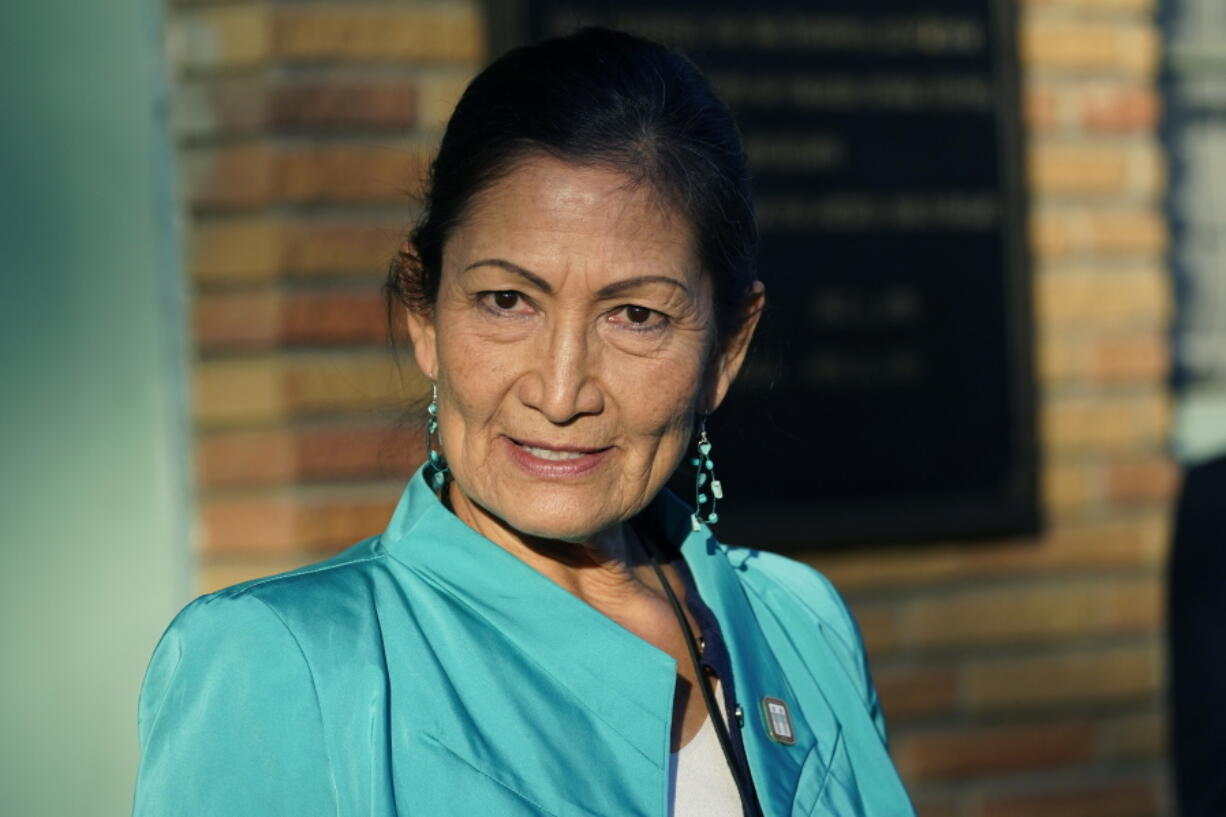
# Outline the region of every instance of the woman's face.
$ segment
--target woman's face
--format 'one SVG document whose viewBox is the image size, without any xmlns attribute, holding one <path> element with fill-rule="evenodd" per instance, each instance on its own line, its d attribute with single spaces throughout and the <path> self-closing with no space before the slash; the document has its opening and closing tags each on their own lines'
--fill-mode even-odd
<svg viewBox="0 0 1226 817">
<path fill-rule="evenodd" d="M 691 228 L 685 220 L 661 205 L 648 185 L 631 187 L 619 173 L 533 156 L 477 198 L 444 247 L 440 286 L 433 314 L 410 314 L 410 330 L 419 367 L 437 383 L 441 446 L 464 504 L 480 531 L 492 524 L 527 536 L 581 542 L 638 512 L 662 487 L 689 446 L 695 413 L 718 406 L 741 361 L 755 320 L 708 366 L 714 338 L 713 298 L 709 280 L 699 267 Z"/>
</svg>

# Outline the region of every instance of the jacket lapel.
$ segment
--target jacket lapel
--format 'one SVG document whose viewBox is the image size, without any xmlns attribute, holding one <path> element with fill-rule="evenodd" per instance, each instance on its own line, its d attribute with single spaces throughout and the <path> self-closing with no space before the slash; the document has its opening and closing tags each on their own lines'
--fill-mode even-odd
<svg viewBox="0 0 1226 817">
<path fill-rule="evenodd" d="M 524 696 L 548 702 L 549 716 L 530 723 L 527 709 L 520 717 L 523 732 L 567 754 L 577 739 L 557 710 L 579 706 L 570 723 L 600 722 L 602 732 L 624 742 L 625 761 L 595 773 L 622 778 L 609 781 L 610 789 L 633 794 L 634 804 L 622 802 L 617 814 L 667 815 L 668 754 L 677 663 L 670 656 L 639 638 L 463 523 L 437 499 L 420 470 L 411 479 L 381 540 L 390 553 L 441 595 L 439 602 L 465 611 L 465 620 L 476 623 L 430 646 L 459 673 L 476 662 L 474 652 L 498 650 L 497 660 L 537 667 L 558 686 L 558 691 L 526 690 Z M 813 731 L 803 718 L 793 691 L 768 645 L 732 563 L 707 527 L 692 531 L 688 507 L 666 490 L 649 506 L 687 563 L 700 596 L 718 620 L 730 654 L 736 692 L 744 714 L 743 739 L 755 786 L 767 817 L 788 817 L 806 756 L 816 743 Z M 489 733 L 490 759 L 514 764 L 514 743 L 508 743 L 505 692 L 484 696 L 475 691 L 463 697 L 468 711 L 463 723 L 438 725 L 438 731 L 483 729 L 482 724 L 500 724 L 499 734 Z M 766 697 L 782 700 L 790 711 L 795 743 L 789 746 L 772 739 L 762 705 Z M 545 789 L 553 783 L 542 776 L 538 784 Z"/>
<path fill-rule="evenodd" d="M 681 542 L 681 552 L 692 574 L 700 596 L 718 620 L 730 654 L 736 693 L 744 715 L 742 735 L 750 768 L 763 810 L 768 817 L 788 817 L 806 758 L 817 742 L 813 729 L 804 719 L 794 692 L 769 645 L 737 574 L 739 567 L 730 562 L 725 549 L 705 524 L 693 531 L 689 507 L 665 490 L 653 504 L 671 539 Z M 773 740 L 763 701 L 767 698 L 781 700 L 787 706 L 795 743 L 787 744 Z"/>
</svg>

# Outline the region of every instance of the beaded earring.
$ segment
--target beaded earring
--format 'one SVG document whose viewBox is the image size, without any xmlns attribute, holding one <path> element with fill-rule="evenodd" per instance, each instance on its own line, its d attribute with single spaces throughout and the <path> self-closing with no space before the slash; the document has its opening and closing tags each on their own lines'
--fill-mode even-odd
<svg viewBox="0 0 1226 817">
<path fill-rule="evenodd" d="M 697 442 L 698 456 L 692 458 L 691 463 L 697 468 L 695 488 L 696 497 L 695 511 L 692 515 L 692 529 L 698 531 L 702 524 L 715 524 L 719 518 L 716 512 L 716 501 L 723 498 L 722 484 L 715 477 L 713 460 L 710 455 L 712 445 L 706 431 L 706 414 L 700 418 L 700 427 Z"/>
<path fill-rule="evenodd" d="M 437 494 L 445 483 L 448 468 L 441 451 L 441 439 L 438 433 L 438 422 L 437 418 L 438 408 L 437 385 L 432 383 L 432 398 L 427 408 L 428 419 L 427 424 L 428 478 L 433 489 Z"/>
</svg>

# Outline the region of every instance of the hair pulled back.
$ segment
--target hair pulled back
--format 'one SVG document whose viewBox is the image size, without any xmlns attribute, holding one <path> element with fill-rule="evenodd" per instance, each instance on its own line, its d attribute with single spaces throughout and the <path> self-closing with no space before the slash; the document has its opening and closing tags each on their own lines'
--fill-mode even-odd
<svg viewBox="0 0 1226 817">
<path fill-rule="evenodd" d="M 756 277 L 757 233 L 745 154 L 733 117 L 694 64 L 683 55 L 660 44 L 620 31 L 590 25 L 569 35 L 514 48 L 485 68 L 468 86 L 452 114 L 428 176 L 421 215 L 404 246 L 391 265 L 385 286 L 390 321 L 397 303 L 422 312 L 431 309 L 438 295 L 444 243 L 464 218 L 474 197 L 514 169 L 517 161 L 534 154 L 618 171 L 634 185 L 647 184 L 692 225 L 700 264 L 713 283 L 717 348 L 745 319 L 740 305 Z"/>
</svg>

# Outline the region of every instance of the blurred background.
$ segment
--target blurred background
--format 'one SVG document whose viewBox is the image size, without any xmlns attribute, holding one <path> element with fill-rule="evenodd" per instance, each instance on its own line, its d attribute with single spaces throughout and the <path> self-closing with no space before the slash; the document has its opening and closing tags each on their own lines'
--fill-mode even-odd
<svg viewBox="0 0 1226 817">
<path fill-rule="evenodd" d="M 172 615 L 195 594 L 318 559 L 381 529 L 422 451 L 422 432 L 404 414 L 425 384 L 407 355 L 391 356 L 379 284 L 416 211 L 412 196 L 458 95 L 495 49 L 505 47 L 524 4 L 398 0 L 172 0 L 8 0 L 0 11 L 2 332 L 3 632 L 1 811 L 18 816 L 127 814 L 137 761 L 135 704 L 145 662 Z M 1216 0 L 958 0 L 969 14 L 991 7 L 1016 81 L 997 83 L 1001 129 L 986 151 L 1013 144 L 1021 174 L 1005 206 L 1021 228 L 1012 301 L 1027 344 L 1009 359 L 1028 397 L 1013 425 L 1030 430 L 1034 515 L 1010 534 L 884 537 L 844 546 L 793 544 L 792 553 L 824 571 L 848 598 L 865 634 L 898 765 L 923 817 L 1145 817 L 1175 814 L 1168 745 L 1165 575 L 1181 469 L 1226 456 L 1226 7 Z"/>
</svg>

